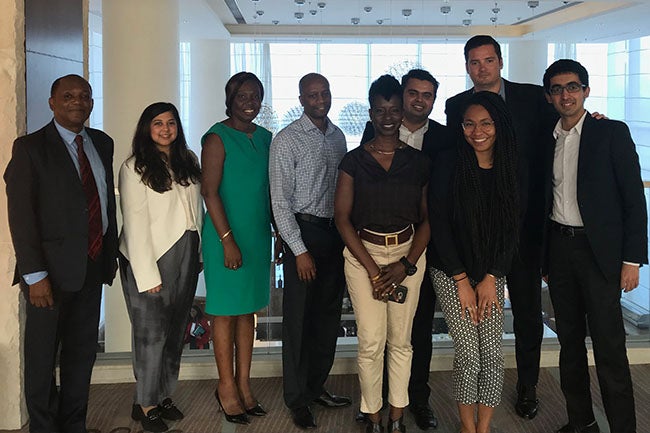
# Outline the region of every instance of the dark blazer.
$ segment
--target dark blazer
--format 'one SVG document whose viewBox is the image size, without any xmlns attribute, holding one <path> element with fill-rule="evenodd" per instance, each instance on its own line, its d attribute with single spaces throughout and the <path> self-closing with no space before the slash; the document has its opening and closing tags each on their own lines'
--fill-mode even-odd
<svg viewBox="0 0 650 433">
<path fill-rule="evenodd" d="M 17 260 L 15 282 L 23 275 L 43 270 L 47 271 L 54 290 L 77 291 L 82 288 L 86 272 L 88 245 L 88 223 L 86 198 L 78 173 L 61 137 L 52 121 L 40 130 L 19 138 L 14 142 L 11 159 L 4 174 L 8 203 L 9 224 Z M 112 164 L 114 143 L 112 139 L 102 131 L 86 128 L 103 163 L 106 175 L 108 226 L 103 242 L 102 282 L 109 284 L 113 281 L 116 269 L 117 237 L 116 210 Z"/>
<path fill-rule="evenodd" d="M 433 162 L 437 154 L 445 149 L 453 146 L 453 143 L 450 129 L 443 125 L 431 119 L 429 119 L 427 132 L 424 134 L 423 139 L 422 152 L 429 156 Z M 374 129 L 371 122 L 367 121 L 360 144 L 363 144 L 374 138 Z"/>
<path fill-rule="evenodd" d="M 544 166 L 538 162 L 543 161 L 544 147 L 547 143 L 543 138 L 545 132 L 554 125 L 558 118 L 557 114 L 545 98 L 543 87 L 533 84 L 515 83 L 504 79 L 505 89 L 505 101 L 512 117 L 521 162 L 520 167 L 528 172 L 521 179 L 525 182 L 520 185 L 522 193 L 522 201 L 521 205 L 525 212 L 522 222 L 520 249 L 526 248 L 529 244 L 540 249 L 542 240 L 542 229 L 544 222 L 544 191 L 543 186 Z M 463 107 L 474 91 L 473 87 L 450 98 L 446 102 L 447 125 L 459 135 Z"/>
<path fill-rule="evenodd" d="M 607 279 L 618 279 L 623 261 L 644 264 L 648 264 L 647 212 L 638 156 L 628 128 L 623 122 L 603 119 L 595 120 L 588 112 L 582 128 L 578 161 L 577 186 L 577 200 L 588 240 L 599 268 Z M 552 136 L 547 136 L 551 141 L 546 154 L 546 166 L 549 172 L 546 178 L 546 216 L 551 214 L 553 201 L 552 176 L 555 141 Z M 546 235 L 544 245 L 544 274 L 548 269 L 548 235 Z M 550 224 L 546 223 L 546 234 L 550 228 Z"/>
</svg>

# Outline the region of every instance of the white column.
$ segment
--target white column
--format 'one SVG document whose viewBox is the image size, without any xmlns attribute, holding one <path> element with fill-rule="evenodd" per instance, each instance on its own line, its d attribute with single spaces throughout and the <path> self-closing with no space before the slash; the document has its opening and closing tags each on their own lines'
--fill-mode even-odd
<svg viewBox="0 0 650 433">
<path fill-rule="evenodd" d="M 24 402 L 22 348 L 21 329 L 24 325 L 24 302 L 17 286 L 12 287 L 15 259 L 8 225 L 5 187 L 0 189 L 0 267 L 0 386 L 2 397 L 0 401 L 0 429 L 20 429 L 27 421 L 27 414 Z M 26 132 L 25 81 L 24 10 L 24 0 L 0 0 L 0 8 L 3 12 L 0 16 L 0 68 L 2 75 L 0 82 L 0 167 L 4 170 L 10 158 L 13 140 Z"/>
<path fill-rule="evenodd" d="M 525 83 L 542 84 L 542 80 L 544 72 L 548 65 L 547 55 L 547 43 L 543 41 L 514 41 L 508 43 L 509 68 L 508 75 L 510 81 Z"/>
<path fill-rule="evenodd" d="M 114 169 L 116 178 L 121 164 L 131 153 L 131 142 L 138 119 L 144 108 L 154 102 L 162 101 L 171 102 L 178 106 L 179 98 L 179 36 L 178 32 L 179 10 L 178 0 L 111 0 L 102 2 L 103 26 L 103 65 L 104 129 L 115 141 Z M 105 290 L 106 338 L 106 352 L 131 351 L 130 326 L 118 275 L 113 285 Z"/>
<path fill-rule="evenodd" d="M 219 121 L 225 119 L 225 85 L 230 76 L 230 44 L 229 40 L 211 39 L 198 39 L 190 42 L 191 74 L 190 126 L 186 132 L 189 146 L 199 155 L 200 151 L 200 139 L 210 126 Z"/>
</svg>

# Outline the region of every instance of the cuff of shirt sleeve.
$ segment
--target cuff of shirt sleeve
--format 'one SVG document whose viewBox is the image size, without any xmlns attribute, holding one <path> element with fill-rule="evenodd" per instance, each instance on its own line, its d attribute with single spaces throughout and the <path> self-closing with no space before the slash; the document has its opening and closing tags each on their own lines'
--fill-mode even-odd
<svg viewBox="0 0 650 433">
<path fill-rule="evenodd" d="M 624 261 L 623 260 L 623 264 L 625 264 L 633 266 L 640 267 L 640 265 L 641 264 L 632 262 Z"/>
<path fill-rule="evenodd" d="M 48 272 L 46 271 L 39 271 L 27 274 L 26 274 L 22 276 L 25 282 L 29 285 L 35 284 L 44 279 L 48 276 Z"/>
</svg>

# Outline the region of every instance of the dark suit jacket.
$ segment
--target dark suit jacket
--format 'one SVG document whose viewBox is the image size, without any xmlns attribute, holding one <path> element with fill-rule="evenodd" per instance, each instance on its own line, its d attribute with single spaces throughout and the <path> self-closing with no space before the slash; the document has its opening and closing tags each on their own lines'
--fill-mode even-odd
<svg viewBox="0 0 650 433">
<path fill-rule="evenodd" d="M 607 279 L 619 279 L 622 261 L 644 264 L 648 264 L 647 212 L 638 156 L 628 128 L 623 122 L 611 120 L 596 120 L 588 113 L 585 119 L 581 135 L 578 162 L 577 185 L 577 200 L 589 243 L 599 267 Z M 555 141 L 552 136 L 547 136 L 551 141 L 546 154 L 548 173 L 546 177 L 546 216 L 551 214 L 553 201 L 552 184 L 552 176 Z M 544 271 L 548 270 L 548 234 L 544 244 Z M 551 227 L 547 222 L 546 234 Z"/>
<path fill-rule="evenodd" d="M 532 84 L 514 83 L 504 79 L 505 87 L 505 102 L 511 114 L 517 142 L 519 155 L 522 160 L 519 166 L 528 172 L 520 178 L 525 182 L 520 185 L 522 193 L 522 201 L 521 206 L 524 211 L 520 243 L 520 250 L 525 250 L 530 246 L 539 250 L 542 240 L 542 229 L 544 222 L 544 183 L 543 178 L 545 170 L 541 163 L 544 153 L 544 147 L 548 144 L 543 138 L 546 131 L 553 127 L 559 116 L 545 99 L 543 87 Z M 447 99 L 446 105 L 447 124 L 457 135 L 461 135 L 462 110 L 465 104 L 474 91 L 473 88 Z"/>
<path fill-rule="evenodd" d="M 437 154 L 443 150 L 453 146 L 453 143 L 450 129 L 431 119 L 429 119 L 428 129 L 423 138 L 422 152 L 429 156 L 433 162 Z M 374 138 L 374 129 L 371 122 L 368 121 L 365 128 L 360 144 L 363 144 Z"/>
<path fill-rule="evenodd" d="M 81 289 L 84 281 L 88 256 L 88 223 L 86 199 L 81 181 L 66 147 L 52 121 L 40 130 L 19 138 L 14 142 L 12 156 L 4 175 L 7 190 L 9 224 L 17 261 L 16 271 L 17 277 L 38 271 L 47 271 L 54 290 L 77 291 Z M 117 226 L 112 163 L 113 155 L 113 140 L 100 130 L 86 128 L 103 163 L 106 175 L 108 228 L 103 240 L 102 282 L 110 284 L 115 276 L 117 249 Z"/>
</svg>

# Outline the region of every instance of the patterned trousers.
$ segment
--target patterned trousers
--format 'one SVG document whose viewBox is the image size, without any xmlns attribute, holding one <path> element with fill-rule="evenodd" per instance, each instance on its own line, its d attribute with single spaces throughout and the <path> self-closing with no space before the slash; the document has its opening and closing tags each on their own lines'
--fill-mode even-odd
<svg viewBox="0 0 650 433">
<path fill-rule="evenodd" d="M 491 316 L 475 325 L 461 313 L 461 307 L 456 284 L 453 279 L 440 270 L 430 267 L 429 270 L 434 287 L 448 326 L 450 335 L 453 339 L 455 352 L 453 367 L 453 377 L 454 381 L 453 390 L 455 400 L 463 404 L 473 404 L 477 403 L 492 407 L 498 406 L 500 402 L 503 384 L 504 364 L 502 348 L 503 318 L 503 313 L 494 309 Z M 506 281 L 504 277 L 496 279 L 497 298 L 502 309 L 504 304 L 504 290 Z M 478 283 L 470 279 L 473 288 Z"/>
</svg>

